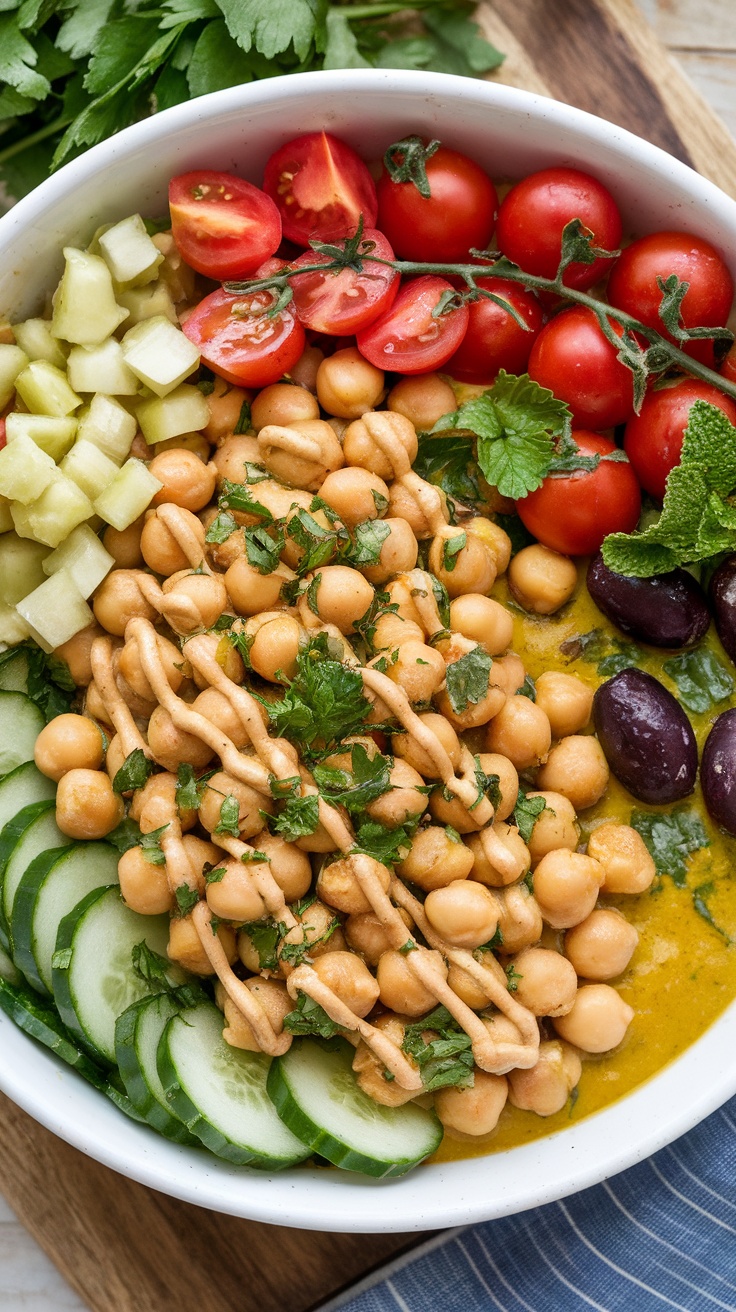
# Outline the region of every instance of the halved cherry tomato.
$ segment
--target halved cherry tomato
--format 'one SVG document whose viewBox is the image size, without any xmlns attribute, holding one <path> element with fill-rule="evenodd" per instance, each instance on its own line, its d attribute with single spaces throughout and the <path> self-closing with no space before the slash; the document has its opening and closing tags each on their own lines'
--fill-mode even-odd
<svg viewBox="0 0 736 1312">
<path fill-rule="evenodd" d="M 453 288 L 446 280 L 433 276 L 424 276 L 405 284 L 399 291 L 391 308 L 356 336 L 359 352 L 376 367 L 406 374 L 429 372 L 445 364 L 457 349 L 467 329 L 469 314 L 467 305 L 458 306 L 435 316 L 433 312 L 446 292 L 452 292 Z"/>
<path fill-rule="evenodd" d="M 284 236 L 302 247 L 308 246 L 310 240 L 350 236 L 356 231 L 361 214 L 366 227 L 375 227 L 377 211 L 376 188 L 365 164 L 350 146 L 327 132 L 314 132 L 292 139 L 273 154 L 265 165 L 263 189 L 277 205 L 282 219 Z"/>
<path fill-rule="evenodd" d="M 300 320 L 306 327 L 330 335 L 352 335 L 371 323 L 391 306 L 399 289 L 399 274 L 385 265 L 365 261 L 361 274 L 350 268 L 328 272 L 303 273 L 291 279 L 295 307 Z M 373 243 L 372 255 L 384 260 L 394 260 L 394 252 L 383 234 L 373 229 L 366 229 L 363 241 Z M 310 251 L 299 257 L 291 267 L 298 269 L 302 266 L 327 263 L 330 258 Z M 344 239 L 335 243 L 343 248 Z"/>
<path fill-rule="evenodd" d="M 527 529 L 544 545 L 556 551 L 574 556 L 591 554 L 599 549 L 606 535 L 613 532 L 632 532 L 637 526 L 641 508 L 641 495 L 636 476 L 630 464 L 625 462 L 602 460 L 594 471 L 577 471 L 565 476 L 548 475 L 541 487 L 516 503 L 517 512 Z M 582 455 L 606 455 L 616 450 L 615 443 L 601 435 L 578 429 L 571 434 Z"/>
<path fill-rule="evenodd" d="M 630 313 L 647 326 L 655 329 L 673 341 L 658 315 L 663 293 L 657 283 L 658 277 L 665 281 L 672 272 L 689 285 L 681 304 L 681 320 L 686 327 L 709 326 L 725 327 L 733 301 L 734 285 L 729 269 L 715 248 L 703 238 L 680 232 L 663 231 L 647 235 L 635 241 L 623 251 L 612 268 L 608 284 L 608 299 L 611 304 Z M 712 365 L 714 358 L 713 342 L 706 338 L 681 344 L 685 353 L 705 364 Z"/>
<path fill-rule="evenodd" d="M 263 387 L 280 379 L 299 360 L 305 345 L 304 330 L 291 304 L 271 318 L 268 313 L 274 303 L 273 294 L 266 290 L 237 296 L 218 289 L 203 299 L 183 324 L 183 332 L 200 350 L 203 362 L 217 374 L 233 384 L 248 387 Z"/>
<path fill-rule="evenodd" d="M 497 242 L 501 251 L 524 270 L 539 277 L 554 278 L 560 262 L 562 232 L 567 223 L 577 217 L 593 235 L 593 244 L 603 249 L 616 250 L 622 236 L 622 220 L 615 202 L 608 189 L 594 177 L 575 169 L 561 167 L 545 169 L 530 175 L 511 188 L 500 206 L 496 231 Z M 580 289 L 591 287 L 604 275 L 611 262 L 599 258 L 589 265 L 578 262 L 568 265 L 563 278 L 565 285 Z"/>
<path fill-rule="evenodd" d="M 185 261 L 199 272 L 213 279 L 235 279 L 251 275 L 263 261 L 274 253 L 281 241 L 281 222 L 278 210 L 271 198 L 249 182 L 228 173 L 198 170 L 174 177 L 169 184 L 169 200 L 174 240 Z"/>
<path fill-rule="evenodd" d="M 533 344 L 542 327 L 543 321 L 542 307 L 534 293 L 523 287 L 500 278 L 477 278 L 477 285 L 505 298 L 527 324 L 526 331 L 518 325 L 512 315 L 486 297 L 470 303 L 468 330 L 459 348 L 446 366 L 448 374 L 460 381 L 477 384 L 493 381 L 500 369 L 517 374 L 525 371 Z"/>
<path fill-rule="evenodd" d="M 624 438 L 624 448 L 641 485 L 651 496 L 663 500 L 667 476 L 672 468 L 680 462 L 684 435 L 691 409 L 696 400 L 703 400 L 721 409 L 732 424 L 736 424 L 736 403 L 713 386 L 695 379 L 684 379 L 671 386 L 650 391 L 645 399 L 640 412 L 627 423 Z"/>
<path fill-rule="evenodd" d="M 631 371 L 618 360 L 616 349 L 605 337 L 592 310 L 582 305 L 559 312 L 542 330 L 532 348 L 528 369 L 530 377 L 550 390 L 571 408 L 574 424 L 582 428 L 603 429 L 625 422 L 633 415 L 633 384 Z M 614 331 L 618 336 L 622 330 L 611 320 Z"/>
<path fill-rule="evenodd" d="M 468 260 L 471 248 L 486 250 L 493 234 L 497 210 L 497 195 L 492 181 L 475 162 L 459 152 L 440 146 L 426 161 L 426 173 L 431 195 L 425 199 L 413 182 L 394 182 L 385 170 L 377 183 L 379 225 L 400 257 L 421 261 L 440 262 Z"/>
</svg>

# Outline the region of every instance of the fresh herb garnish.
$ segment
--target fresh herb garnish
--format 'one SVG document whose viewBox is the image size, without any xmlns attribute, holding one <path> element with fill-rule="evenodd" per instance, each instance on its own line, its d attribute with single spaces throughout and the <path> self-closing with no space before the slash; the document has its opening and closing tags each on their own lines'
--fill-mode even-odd
<svg viewBox="0 0 736 1312">
<path fill-rule="evenodd" d="M 659 875 L 668 874 L 678 887 L 685 887 L 688 867 L 688 858 L 695 852 L 710 845 L 704 825 L 697 813 L 684 807 L 677 807 L 668 813 L 633 811 L 630 818 L 630 824 L 641 836 L 653 859 Z"/>
<path fill-rule="evenodd" d="M 205 543 L 223 544 L 239 527 L 233 516 L 226 511 L 219 511 L 205 532 Z"/>
<path fill-rule="evenodd" d="M 221 509 L 231 509 L 243 513 L 249 513 L 261 519 L 267 524 L 274 524 L 274 517 L 267 507 L 253 498 L 247 484 L 234 482 L 224 479 L 218 503 Z"/>
<path fill-rule="evenodd" d="M 77 690 L 66 663 L 58 657 L 45 653 L 31 640 L 11 647 L 0 655 L 0 666 L 11 660 L 15 660 L 22 652 L 27 666 L 25 694 L 39 707 L 47 722 L 56 717 L 69 711 Z M 2 17 L 0 13 L 0 28 L 2 24 Z"/>
<path fill-rule="evenodd" d="M 479 755 L 474 755 L 475 767 L 475 778 L 478 791 L 478 797 L 468 809 L 473 811 L 486 796 L 495 809 L 501 801 L 500 778 L 497 774 L 484 772 Z"/>
<path fill-rule="evenodd" d="M 204 872 L 205 884 L 220 883 L 224 878 L 227 872 L 225 866 L 220 866 L 208 869 L 205 865 Z"/>
<path fill-rule="evenodd" d="M 370 758 L 363 744 L 353 744 L 351 751 L 351 772 L 318 765 L 313 768 L 313 775 L 323 797 L 331 803 L 344 806 L 352 813 L 363 811 L 372 802 L 389 790 L 391 760 L 379 753 Z"/>
<path fill-rule="evenodd" d="M 246 555 L 249 564 L 260 573 L 266 575 L 271 574 L 279 565 L 281 552 L 284 546 L 284 535 L 282 530 L 278 531 L 274 538 L 266 527 L 257 526 L 245 528 Z"/>
<path fill-rule="evenodd" d="M 237 839 L 239 835 L 240 803 L 234 795 L 226 795 L 221 803 L 218 822 L 213 833 L 229 834 Z"/>
<path fill-rule="evenodd" d="M 446 684 L 447 694 L 453 711 L 460 716 L 470 704 L 477 705 L 488 693 L 492 658 L 482 647 L 477 646 L 457 660 L 448 664 L 446 674 Z"/>
<path fill-rule="evenodd" d="M 612 637 L 601 629 L 594 629 L 584 634 L 578 635 L 563 642 L 560 647 L 560 652 L 571 661 L 580 658 L 596 664 L 597 673 L 602 677 L 609 678 L 625 669 L 639 667 L 644 657 L 639 648 L 627 641 Z"/>
<path fill-rule="evenodd" d="M 121 854 L 133 847 L 141 845 L 142 835 L 138 824 L 129 817 L 125 817 L 105 838 L 105 842 L 109 843 Z"/>
<path fill-rule="evenodd" d="M 140 748 L 135 748 L 126 758 L 123 764 L 116 773 L 112 782 L 113 790 L 119 793 L 123 793 L 142 788 L 154 769 L 153 763 Z"/>
<path fill-rule="evenodd" d="M 174 893 L 178 917 L 186 917 L 200 901 L 200 896 L 196 889 L 191 888 L 187 883 L 178 884 Z"/>
<path fill-rule="evenodd" d="M 278 946 L 281 936 L 281 928 L 272 920 L 261 920 L 242 924 L 241 930 L 249 937 L 258 956 L 260 970 L 266 970 L 277 971 L 279 967 L 278 952 Z"/>
<path fill-rule="evenodd" d="M 467 534 L 464 530 L 448 539 L 444 539 L 442 549 L 442 566 L 445 571 L 449 573 L 454 571 L 457 563 L 457 557 L 467 544 Z"/>
<path fill-rule="evenodd" d="M 319 825 L 319 797 L 313 794 L 305 797 L 297 796 L 289 798 L 280 814 L 275 817 L 269 815 L 268 820 L 270 831 L 275 834 L 279 834 L 288 842 L 313 834 Z"/>
<path fill-rule="evenodd" d="M 419 817 L 414 818 L 395 828 L 389 829 L 377 821 L 366 819 L 358 826 L 355 836 L 355 851 L 362 852 L 387 865 L 394 865 L 404 859 L 410 848 L 412 839 L 418 825 Z"/>
<path fill-rule="evenodd" d="M 390 535 L 390 525 L 379 519 L 362 521 L 354 528 L 350 542 L 341 553 L 341 559 L 347 564 L 355 568 L 360 569 L 377 564 L 379 560 L 383 544 Z"/>
<path fill-rule="evenodd" d="M 360 673 L 326 657 L 324 645 L 314 643 L 297 657 L 297 672 L 280 700 L 269 705 L 270 723 L 276 735 L 286 737 L 308 750 L 318 741 L 326 747 L 360 730 L 370 712 L 370 705 L 363 694 L 363 682 Z"/>
<path fill-rule="evenodd" d="M 161 837 L 169 827 L 168 823 L 156 829 L 141 835 L 138 841 L 145 859 L 152 865 L 161 866 L 165 865 L 165 856 L 161 847 Z"/>
<path fill-rule="evenodd" d="M 419 1020 L 407 1025 L 402 1043 L 402 1050 L 415 1059 L 420 1071 L 425 1091 L 432 1091 L 446 1087 L 471 1087 L 474 1082 L 474 1062 L 470 1037 L 458 1024 L 446 1008 L 440 1006 Z M 424 1037 L 427 1032 L 431 1033 L 428 1039 Z"/>
<path fill-rule="evenodd" d="M 734 690 L 734 679 L 712 651 L 702 648 L 697 650 L 684 652 L 664 662 L 663 669 L 677 685 L 681 704 L 695 713 L 705 713 L 718 703 L 730 697 Z"/>
<path fill-rule="evenodd" d="M 177 806 L 180 811 L 198 810 L 201 804 L 205 789 L 208 782 L 216 771 L 211 770 L 197 778 L 192 766 L 187 763 L 181 763 L 177 770 L 177 780 L 175 793 Z"/>
<path fill-rule="evenodd" d="M 520 789 L 519 795 L 512 818 L 524 842 L 528 843 L 533 831 L 536 821 L 544 810 L 549 810 L 553 814 L 552 809 L 547 806 L 543 796 L 528 796 L 524 790 Z"/>
<path fill-rule="evenodd" d="M 297 574 L 301 578 L 327 563 L 335 556 L 340 542 L 347 540 L 347 533 L 334 527 L 327 528 L 318 522 L 310 512 L 301 507 L 289 520 L 286 527 L 286 534 L 304 551 L 297 568 Z"/>
<path fill-rule="evenodd" d="M 334 1037 L 342 1032 L 339 1026 L 334 1023 L 321 1006 L 308 995 L 304 993 L 300 993 L 294 1010 L 288 1013 L 284 1019 L 284 1028 L 290 1033 L 295 1035 L 319 1037 L 327 1039 Z"/>
</svg>

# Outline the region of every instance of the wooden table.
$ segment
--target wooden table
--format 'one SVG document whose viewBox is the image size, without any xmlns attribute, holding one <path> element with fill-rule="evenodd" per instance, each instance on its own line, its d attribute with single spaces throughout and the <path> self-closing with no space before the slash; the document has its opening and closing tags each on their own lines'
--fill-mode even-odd
<svg viewBox="0 0 736 1312">
<path fill-rule="evenodd" d="M 158 1195 L 113 1174 L 59 1141 L 0 1096 L 0 1188 L 27 1227 L 27 1231 L 0 1196 L 0 1312 L 84 1312 L 222 1312 L 273 1312 L 285 1306 L 292 1312 L 307 1312 L 340 1288 L 416 1241 L 412 1236 L 337 1236 L 288 1231 L 221 1217 Z M 496 0 L 482 5 L 481 18 L 488 35 L 507 55 L 499 80 L 552 95 L 616 121 L 685 158 L 736 196 L 736 151 L 724 123 L 736 137 L 736 31 L 732 0 L 637 0 L 652 27 L 638 23 L 634 0 Z M 721 120 L 712 117 L 680 72 L 685 71 Z M 67 1285 L 28 1231 L 51 1255 L 85 1301 Z M 674 68 L 667 63 L 657 37 L 678 61 Z M 297 1286 L 286 1272 L 300 1270 Z"/>
</svg>

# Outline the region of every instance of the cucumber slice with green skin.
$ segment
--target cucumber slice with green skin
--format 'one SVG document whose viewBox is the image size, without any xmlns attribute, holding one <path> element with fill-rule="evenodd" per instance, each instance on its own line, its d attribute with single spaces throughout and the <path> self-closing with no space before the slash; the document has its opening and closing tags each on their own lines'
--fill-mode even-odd
<svg viewBox="0 0 736 1312">
<path fill-rule="evenodd" d="M 12 985 L 17 985 L 21 983 L 21 976 L 18 970 L 4 948 L 0 947 L 0 979 Z"/>
<path fill-rule="evenodd" d="M 0 835 L 0 943 L 9 950 L 10 944 L 9 924 L 4 909 L 4 890 L 5 872 L 13 853 L 29 826 L 39 818 L 54 811 L 54 803 L 50 799 L 38 802 L 33 802 L 21 808 L 4 826 Z"/>
<path fill-rule="evenodd" d="M 27 693 L 28 687 L 28 661 L 25 651 L 21 649 L 14 650 L 10 649 L 0 660 L 0 690 Z"/>
<path fill-rule="evenodd" d="M 132 966 L 132 948 L 143 940 L 154 951 L 165 958 L 168 940 L 169 916 L 142 916 L 126 908 L 117 887 L 93 889 L 60 923 L 52 967 L 53 994 L 62 1020 L 94 1059 L 111 1066 L 115 1065 L 115 1021 L 126 1008 L 151 991 Z M 181 974 L 172 967 L 173 982 L 181 982 Z"/>
<path fill-rule="evenodd" d="M 10 928 L 14 960 L 31 985 L 41 993 L 52 994 L 52 960 L 59 926 L 62 920 L 92 890 L 113 885 L 118 882 L 118 853 L 111 845 L 103 842 L 83 842 L 44 851 L 31 862 L 19 882 L 15 894 Z"/>
<path fill-rule="evenodd" d="M 172 1109 L 203 1144 L 218 1156 L 237 1165 L 247 1165 L 271 1171 L 281 1170 L 306 1158 L 310 1151 L 280 1120 L 268 1096 L 266 1085 L 270 1060 L 266 1055 L 229 1047 L 223 1037 L 223 1015 L 212 1003 L 203 1002 L 173 1017 L 164 1030 L 158 1049 L 158 1071 Z"/>
<path fill-rule="evenodd" d="M 8 858 L 2 877 L 0 904 L 0 913 L 13 950 L 11 925 L 16 891 L 25 872 L 36 857 L 47 850 L 61 848 L 69 845 L 69 840 L 59 829 L 56 823 L 54 804 L 48 804 L 45 810 L 41 811 L 25 825 Z"/>
<path fill-rule="evenodd" d="M 171 1109 L 157 1070 L 157 1050 L 163 1032 L 169 1021 L 181 1011 L 183 1005 L 167 992 L 139 1000 L 118 1017 L 115 1029 L 115 1042 L 118 1065 L 129 1099 L 136 1110 L 152 1127 L 171 1140 L 191 1146 L 200 1146 L 198 1141 Z"/>
<path fill-rule="evenodd" d="M 0 780 L 0 841 L 5 826 L 23 808 L 35 802 L 54 800 L 56 793 L 56 784 L 39 771 L 32 760 L 22 765 Z"/>
<path fill-rule="evenodd" d="M 380 1178 L 396 1177 L 406 1173 L 437 1149 L 444 1133 L 435 1114 L 410 1103 L 391 1108 L 379 1105 L 360 1089 L 352 1069 L 353 1049 L 343 1040 L 331 1041 L 329 1048 L 309 1039 L 296 1040 L 285 1055 L 274 1060 L 268 1078 L 268 1093 L 284 1123 L 314 1151 L 338 1167 Z"/>
<path fill-rule="evenodd" d="M 20 765 L 33 760 L 35 743 L 37 738 L 46 723 L 43 714 L 31 699 L 21 692 L 0 690 L 0 776 L 12 771 Z"/>
<path fill-rule="evenodd" d="M 106 1077 L 82 1050 L 60 1019 L 54 1007 L 29 989 L 22 986 L 15 986 L 0 977 L 0 1007 L 21 1030 L 50 1050 L 97 1088 L 106 1092 L 108 1082 Z"/>
</svg>

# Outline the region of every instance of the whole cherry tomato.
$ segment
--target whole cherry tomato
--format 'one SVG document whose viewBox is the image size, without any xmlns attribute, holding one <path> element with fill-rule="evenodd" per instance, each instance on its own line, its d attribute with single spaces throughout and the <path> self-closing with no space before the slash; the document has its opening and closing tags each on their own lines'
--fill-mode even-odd
<svg viewBox="0 0 736 1312">
<path fill-rule="evenodd" d="M 492 181 L 474 161 L 454 150 L 440 146 L 426 160 L 425 167 L 430 196 L 424 197 L 414 181 L 395 182 L 385 168 L 377 184 L 378 224 L 400 258 L 432 262 L 455 262 L 468 260 L 471 248 L 486 250 L 493 234 L 497 210 L 497 195 Z"/>
<path fill-rule="evenodd" d="M 281 222 L 277 207 L 265 193 L 247 181 L 225 172 L 198 170 L 174 177 L 168 186 L 173 238 L 185 261 L 200 273 L 215 279 L 235 279 L 251 275 L 261 263 L 275 252 L 281 242 Z"/>
<path fill-rule="evenodd" d="M 272 155 L 265 166 L 263 188 L 276 204 L 281 215 L 284 236 L 304 248 L 311 240 L 350 236 L 356 231 L 361 215 L 366 227 L 375 227 L 377 206 L 375 185 L 366 165 L 349 145 L 326 132 L 313 132 L 289 141 Z"/>
<path fill-rule="evenodd" d="M 541 487 L 516 503 L 516 510 L 528 530 L 544 545 L 556 551 L 573 556 L 588 555 L 598 550 L 607 534 L 614 532 L 631 532 L 637 527 L 641 508 L 641 496 L 636 476 L 630 464 L 623 461 L 602 460 L 594 471 L 579 470 L 563 476 L 551 475 L 546 477 Z M 596 433 L 580 430 L 571 433 L 582 455 L 608 455 L 617 449 L 612 441 Z"/>
<path fill-rule="evenodd" d="M 660 500 L 664 497 L 666 480 L 670 470 L 680 462 L 684 435 L 692 405 L 698 400 L 706 401 L 722 410 L 732 424 L 736 424 L 736 403 L 710 384 L 694 379 L 684 379 L 673 385 L 650 391 L 645 399 L 639 414 L 631 418 L 625 427 L 624 448 L 642 487 L 654 497 Z"/>
<path fill-rule="evenodd" d="M 269 315 L 274 303 L 274 294 L 266 290 L 237 295 L 220 289 L 205 297 L 182 324 L 184 333 L 200 350 L 202 361 L 217 374 L 233 384 L 248 387 L 263 387 L 280 379 L 299 359 L 305 347 L 305 334 L 292 303 L 273 316 Z"/>
<path fill-rule="evenodd" d="M 359 352 L 376 367 L 405 374 L 429 372 L 444 365 L 456 351 L 467 329 L 469 312 L 466 304 L 433 314 L 444 294 L 454 290 L 448 282 L 439 277 L 423 276 L 402 286 L 391 308 L 356 336 Z"/>
<path fill-rule="evenodd" d="M 295 307 L 300 320 L 306 328 L 332 335 L 352 335 L 371 323 L 391 306 L 399 289 L 399 274 L 386 265 L 365 260 L 361 274 L 349 267 L 328 272 L 302 273 L 291 279 Z M 383 234 L 373 229 L 365 229 L 363 241 L 374 244 L 371 254 L 383 260 L 394 260 L 394 252 Z M 293 264 L 294 269 L 328 262 L 330 257 L 310 251 L 299 257 Z M 344 246 L 344 241 L 336 241 L 337 246 Z"/>
<path fill-rule="evenodd" d="M 726 324 L 733 300 L 734 284 L 728 268 L 715 248 L 703 238 L 680 232 L 663 231 L 647 235 L 635 241 L 622 252 L 611 269 L 608 285 L 609 303 L 626 311 L 647 326 L 655 329 L 673 341 L 658 314 L 663 295 L 657 280 L 666 280 L 671 273 L 689 284 L 680 306 L 681 320 L 685 327 L 710 326 L 722 327 Z M 707 338 L 681 344 L 686 354 L 710 366 L 714 359 L 713 343 Z"/>
<path fill-rule="evenodd" d="M 562 233 L 567 223 L 578 217 L 593 237 L 593 245 L 609 251 L 618 248 L 622 233 L 622 221 L 615 201 L 605 186 L 589 174 L 570 168 L 547 168 L 530 175 L 511 188 L 500 206 L 496 234 L 500 250 L 524 270 L 539 277 L 554 278 L 560 262 Z M 591 288 L 605 273 L 611 262 L 598 257 L 591 265 L 577 262 L 568 265 L 563 278 L 565 285 L 580 289 Z"/>
<path fill-rule="evenodd" d="M 458 349 L 446 365 L 447 372 L 457 380 L 477 384 L 491 382 L 501 369 L 517 374 L 525 371 L 533 344 L 542 327 L 543 319 L 542 307 L 532 291 L 500 278 L 477 278 L 477 285 L 506 299 L 528 326 L 526 330 L 519 326 L 511 314 L 493 301 L 484 297 L 469 304 L 469 319 L 467 332 Z"/>
<path fill-rule="evenodd" d="M 556 315 L 541 331 L 532 348 L 528 369 L 530 376 L 568 404 L 573 416 L 573 423 L 581 428 L 604 429 L 625 422 L 633 413 L 633 379 L 631 371 L 618 360 L 616 348 L 607 340 L 592 310 L 584 306 L 575 306 Z M 611 323 L 615 333 L 621 334 L 617 324 Z"/>
<path fill-rule="evenodd" d="M 736 343 L 734 343 L 729 350 L 722 362 L 719 371 L 725 379 L 732 383 L 736 383 Z"/>
</svg>

